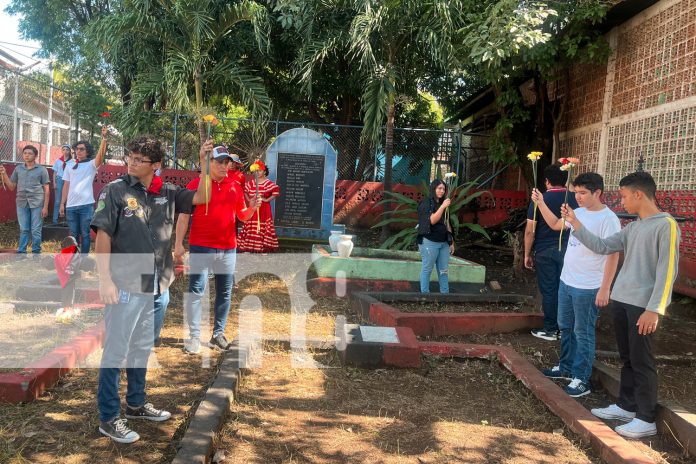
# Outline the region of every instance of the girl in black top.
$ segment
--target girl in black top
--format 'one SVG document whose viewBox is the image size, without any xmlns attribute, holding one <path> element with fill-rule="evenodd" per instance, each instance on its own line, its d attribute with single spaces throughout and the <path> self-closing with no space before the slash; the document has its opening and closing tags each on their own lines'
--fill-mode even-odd
<svg viewBox="0 0 696 464">
<path fill-rule="evenodd" d="M 430 277 L 434 266 L 437 269 L 440 293 L 449 293 L 448 276 L 448 266 L 449 256 L 454 253 L 454 247 L 452 237 L 450 233 L 451 228 L 445 221 L 445 211 L 451 202 L 447 195 L 447 185 L 441 179 L 435 179 L 430 186 L 430 196 L 422 200 L 418 206 L 418 242 L 422 260 L 422 267 L 420 279 L 420 288 L 422 293 L 429 293 Z"/>
</svg>

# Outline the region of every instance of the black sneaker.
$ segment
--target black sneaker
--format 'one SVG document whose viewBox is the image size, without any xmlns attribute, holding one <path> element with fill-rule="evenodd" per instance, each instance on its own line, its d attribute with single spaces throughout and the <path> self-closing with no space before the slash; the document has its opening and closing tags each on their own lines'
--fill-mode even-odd
<svg viewBox="0 0 696 464">
<path fill-rule="evenodd" d="M 110 438 L 115 442 L 127 444 L 135 442 L 140 438 L 139 434 L 132 430 L 127 425 L 127 420 L 122 418 L 116 418 L 107 422 L 100 422 L 99 431 L 102 434 Z"/>
<path fill-rule="evenodd" d="M 168 420 L 171 416 L 171 412 L 155 409 L 151 403 L 147 403 L 142 406 L 135 408 L 128 405 L 124 416 L 129 419 L 141 419 L 159 422 Z"/>
<path fill-rule="evenodd" d="M 211 347 L 219 349 L 224 351 L 228 349 L 230 345 L 230 342 L 225 338 L 226 337 L 223 334 L 212 337 L 209 343 Z"/>
<path fill-rule="evenodd" d="M 536 337 L 542 339 L 549 341 L 555 341 L 559 339 L 559 337 L 558 332 L 546 331 L 542 329 L 535 329 L 531 331 L 531 334 Z"/>
<path fill-rule="evenodd" d="M 575 398 L 580 397 L 587 395 L 591 393 L 591 385 L 577 378 L 574 378 L 569 385 L 565 387 L 564 391 L 570 396 Z"/>
<path fill-rule="evenodd" d="M 558 379 L 573 380 L 569 373 L 561 371 L 560 366 L 554 366 L 549 369 L 543 369 L 542 372 L 545 377 L 553 379 Z"/>
</svg>

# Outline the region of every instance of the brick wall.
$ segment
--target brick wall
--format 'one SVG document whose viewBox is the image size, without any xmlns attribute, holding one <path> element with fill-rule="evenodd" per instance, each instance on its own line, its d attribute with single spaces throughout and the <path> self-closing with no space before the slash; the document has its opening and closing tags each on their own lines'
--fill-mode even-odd
<svg viewBox="0 0 696 464">
<path fill-rule="evenodd" d="M 568 99 L 566 111 L 565 128 L 569 131 L 601 122 L 603 105 L 606 74 L 606 66 L 584 64 L 573 67 L 570 71 Z"/>
<path fill-rule="evenodd" d="M 620 177 L 636 169 L 640 154 L 645 158 L 644 169 L 654 176 L 661 190 L 696 190 L 696 0 L 662 0 L 609 32 L 607 37 L 614 50 L 608 64 L 603 66 L 580 64 L 571 69 L 568 108 L 565 121 L 565 132 L 561 134 L 561 153 L 580 157 L 582 161 L 581 171 L 596 170 L 603 174 L 608 188 L 617 188 Z"/>
<path fill-rule="evenodd" d="M 619 32 L 614 86 L 611 113 L 612 118 L 676 101 L 696 95 L 696 0 L 668 1 L 663 0 L 649 10 L 646 19 L 641 18 L 621 28 Z"/>
<path fill-rule="evenodd" d="M 644 170 L 651 173 L 657 182 L 660 207 L 671 213 L 688 219 L 679 225 L 682 232 L 681 253 L 682 277 L 696 278 L 696 0 L 662 0 L 609 32 L 607 36 L 614 52 L 605 66 L 578 65 L 571 70 L 568 109 L 559 153 L 580 157 L 581 161 L 580 171 L 596 171 L 604 175 L 608 198 L 614 196 L 614 209 L 621 209 L 616 192 L 620 178 L 637 169 L 640 154 L 644 157 Z"/>
</svg>

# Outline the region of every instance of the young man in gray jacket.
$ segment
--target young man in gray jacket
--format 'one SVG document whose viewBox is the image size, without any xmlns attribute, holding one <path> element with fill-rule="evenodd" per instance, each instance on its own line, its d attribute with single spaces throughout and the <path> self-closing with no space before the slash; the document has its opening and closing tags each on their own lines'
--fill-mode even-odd
<svg viewBox="0 0 696 464">
<path fill-rule="evenodd" d="M 639 438 L 656 434 L 657 375 L 651 347 L 651 338 L 657 327 L 660 315 L 664 315 L 666 307 L 670 304 L 673 284 L 676 278 L 678 266 L 679 229 L 673 217 L 659 210 L 655 201 L 656 185 L 649 173 L 637 172 L 626 176 L 619 182 L 623 208 L 629 213 L 637 214 L 639 219 L 629 224 L 618 233 L 602 239 L 589 232 L 577 218 L 572 209 L 564 205 L 561 215 L 574 227 L 573 235 L 590 250 L 600 254 L 609 254 L 621 251 L 625 252 L 625 259 L 611 294 L 613 316 L 618 348 L 622 362 L 620 393 L 617 402 L 605 408 L 591 409 L 594 415 L 603 419 L 616 419 L 629 422 L 614 429 L 621 435 L 631 438 Z"/>
</svg>

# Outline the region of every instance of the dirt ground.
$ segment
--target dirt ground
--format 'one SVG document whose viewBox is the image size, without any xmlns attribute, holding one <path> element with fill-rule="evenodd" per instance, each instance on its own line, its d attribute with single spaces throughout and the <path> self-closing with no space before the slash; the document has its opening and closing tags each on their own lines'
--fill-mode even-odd
<svg viewBox="0 0 696 464">
<path fill-rule="evenodd" d="M 87 367 L 75 370 L 35 402 L 24 405 L 0 405 L 0 463 L 52 463 L 71 464 L 101 462 L 132 464 L 169 462 L 175 454 L 177 444 L 184 432 L 192 409 L 197 405 L 214 376 L 219 356 L 218 352 L 204 346 L 200 355 L 186 355 L 182 352 L 185 329 L 183 322 L 183 295 L 187 288 L 187 278 L 178 278 L 171 288 L 171 301 L 162 332 L 163 345 L 155 349 L 151 364 L 157 364 L 159 368 L 148 370 L 147 399 L 158 407 L 171 411 L 174 419 L 161 424 L 131 421 L 130 425 L 141 435 L 141 440 L 133 445 L 117 445 L 99 434 L 95 400 L 100 351 L 95 352 L 86 362 Z M 281 284 L 270 276 L 258 275 L 239 283 L 235 291 L 226 334 L 230 340 L 239 336 L 240 305 L 246 296 L 258 295 L 262 310 L 262 336 L 269 338 L 287 338 L 291 335 L 289 297 Z M 333 339 L 335 315 L 348 312 L 348 300 L 317 299 L 315 307 L 307 316 L 306 337 Z M 47 318 L 50 327 L 66 330 L 67 326 L 56 325 L 49 313 L 43 316 L 26 316 L 35 330 L 40 330 L 41 317 Z M 125 377 L 121 383 L 121 394 L 125 396 Z M 210 280 L 211 295 L 214 295 L 214 281 Z M 204 328 L 202 337 L 211 336 Z"/>
<path fill-rule="evenodd" d="M 495 345 L 510 346 L 540 369 L 557 365 L 560 354 L 560 347 L 558 342 L 550 342 L 536 338 L 528 333 L 514 333 L 512 334 L 480 335 L 472 335 L 437 337 L 421 337 L 420 340 L 438 341 L 454 343 L 488 344 Z M 695 393 L 694 384 L 695 368 L 690 366 L 665 366 L 658 363 L 659 389 L 660 398 L 668 399 L 681 404 L 689 409 Z M 663 435 L 633 442 L 644 452 L 661 463 L 682 464 L 693 462 L 684 456 L 683 450 L 671 437 Z M 577 400 L 587 408 L 603 407 L 613 402 L 607 392 L 598 387 L 593 389 L 591 394 Z M 568 381 L 558 381 L 559 386 L 564 386 Z M 609 361 L 608 364 L 618 368 L 616 362 Z M 620 423 L 609 423 L 613 426 L 620 425 Z M 675 378 L 675 374 L 683 376 Z"/>
<path fill-rule="evenodd" d="M 218 447 L 227 457 L 224 463 L 324 463 L 347 462 L 376 463 L 439 463 L 445 462 L 480 463 L 592 463 L 600 461 L 568 432 L 560 421 L 522 385 L 495 362 L 470 360 L 462 362 L 447 359 L 427 358 L 423 369 L 413 370 L 343 368 L 333 354 L 318 354 L 317 358 L 328 369 L 296 369 L 291 366 L 289 354 L 268 352 L 263 354 L 263 368 L 250 370 L 241 382 L 238 401 L 217 441 Z"/>
<path fill-rule="evenodd" d="M 521 303 L 441 303 L 419 302 L 414 303 L 396 302 L 394 303 L 388 303 L 403 312 L 454 313 L 485 312 L 512 312 L 516 313 L 523 312 L 533 312 L 535 309 Z"/>
<path fill-rule="evenodd" d="M 98 419 L 96 407 L 96 393 L 98 378 L 98 369 L 84 368 L 74 370 L 54 387 L 34 402 L 20 405 L 0 405 L 0 462 L 13 464 L 38 463 L 82 464 L 99 462 L 125 464 L 170 462 L 176 451 L 175 447 L 186 428 L 191 409 L 200 401 L 213 375 L 217 357 L 211 357 L 207 367 L 202 367 L 201 356 L 182 356 L 181 345 L 156 347 L 155 352 L 160 369 L 149 369 L 147 379 L 147 399 L 159 408 L 169 410 L 174 417 L 165 423 L 154 423 L 146 421 L 130 421 L 130 425 L 141 435 L 141 440 L 131 445 L 116 445 L 98 432 Z M 178 335 L 178 330 L 165 327 L 163 336 L 171 338 Z M 121 395 L 125 396 L 125 373 L 121 383 Z M 98 352 L 90 360 L 98 362 Z"/>
</svg>

